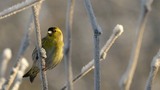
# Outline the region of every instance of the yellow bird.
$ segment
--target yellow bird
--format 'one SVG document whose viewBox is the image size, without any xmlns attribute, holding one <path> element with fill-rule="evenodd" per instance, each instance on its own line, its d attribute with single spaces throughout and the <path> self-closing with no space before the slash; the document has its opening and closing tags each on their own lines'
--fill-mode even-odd
<svg viewBox="0 0 160 90">
<path fill-rule="evenodd" d="M 63 39 L 63 34 L 61 30 L 57 27 L 50 27 L 48 30 L 47 36 L 42 39 L 42 47 L 45 49 L 47 58 L 46 58 L 45 62 L 46 62 L 45 68 L 43 70 L 53 69 L 56 65 L 60 63 L 63 57 L 63 48 L 64 44 Z M 36 48 L 33 50 L 32 57 L 33 63 L 32 68 L 22 77 L 30 77 L 30 82 L 33 82 L 34 79 L 39 72 L 40 71 L 39 69 L 39 65 L 37 49 Z"/>
</svg>

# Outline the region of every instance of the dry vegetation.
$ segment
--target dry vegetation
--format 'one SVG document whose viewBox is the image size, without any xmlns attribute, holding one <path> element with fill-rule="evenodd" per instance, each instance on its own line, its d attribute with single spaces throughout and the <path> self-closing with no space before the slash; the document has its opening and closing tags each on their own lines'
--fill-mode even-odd
<svg viewBox="0 0 160 90">
<path fill-rule="evenodd" d="M 91 0 L 92 7 L 88 7 L 89 5 L 88 0 L 71 0 L 44 0 L 39 10 L 35 5 L 39 5 L 40 0 L 0 0 L 0 50 L 1 56 L 0 65 L 0 89 L 5 88 L 2 90 L 16 90 L 20 84 L 19 90 L 40 90 L 43 86 L 43 90 L 56 90 L 65 89 L 66 82 L 70 90 L 100 90 L 124 90 L 160 90 L 160 81 L 158 73 L 160 58 L 160 28 L 159 23 L 160 15 L 159 10 L 160 1 L 158 0 L 135 0 Z M 50 70 L 44 73 L 44 76 L 41 81 L 39 75 L 32 84 L 28 79 L 22 79 L 24 71 L 28 66 L 31 67 L 32 63 L 31 56 L 33 48 L 37 45 L 41 48 L 39 38 L 45 36 L 47 28 L 52 26 L 57 26 L 61 28 L 64 34 L 66 44 L 72 52 L 67 52 L 71 57 L 66 56 L 65 60 L 53 70 Z M 71 35 L 71 45 L 67 43 L 69 31 Z M 97 68 L 94 72 L 98 73 L 93 73 L 93 68 Z M 72 10 L 74 10 L 74 14 L 72 18 Z M 68 61 L 68 59 L 72 61 L 64 62 L 64 61 Z M 73 73 L 65 73 L 67 71 Z M 99 59 L 103 62 L 98 62 Z M 67 75 L 69 78 L 65 79 Z M 73 82 L 72 84 L 72 78 L 74 79 Z M 45 78 L 48 81 L 44 81 Z M 69 66 L 66 65 L 67 62 Z M 4 49 L 9 48 L 11 49 Z"/>
</svg>

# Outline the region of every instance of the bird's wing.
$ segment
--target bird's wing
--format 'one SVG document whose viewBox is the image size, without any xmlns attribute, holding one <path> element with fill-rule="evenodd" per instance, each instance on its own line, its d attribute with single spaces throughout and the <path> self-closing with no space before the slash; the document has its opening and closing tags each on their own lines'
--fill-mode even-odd
<svg viewBox="0 0 160 90">
<path fill-rule="evenodd" d="M 33 61 L 37 61 L 38 60 L 38 56 L 37 49 L 35 48 L 32 53 L 32 59 Z"/>
<path fill-rule="evenodd" d="M 32 53 L 32 59 L 33 61 L 37 61 L 38 59 L 38 57 L 37 48 L 35 48 Z M 42 39 L 42 48 L 43 46 L 46 41 L 46 37 Z"/>
</svg>

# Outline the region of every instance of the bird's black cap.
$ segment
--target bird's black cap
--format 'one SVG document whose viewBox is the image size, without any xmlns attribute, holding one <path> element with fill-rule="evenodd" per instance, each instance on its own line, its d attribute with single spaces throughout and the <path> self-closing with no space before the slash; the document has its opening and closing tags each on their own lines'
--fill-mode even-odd
<svg viewBox="0 0 160 90">
<path fill-rule="evenodd" d="M 57 27 L 56 29 L 56 27 L 51 27 L 47 30 L 49 31 L 56 32 Z"/>
</svg>

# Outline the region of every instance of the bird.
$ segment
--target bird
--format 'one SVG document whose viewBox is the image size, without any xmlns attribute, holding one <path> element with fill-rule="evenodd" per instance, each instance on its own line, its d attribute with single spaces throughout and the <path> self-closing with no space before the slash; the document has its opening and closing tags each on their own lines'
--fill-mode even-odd
<svg viewBox="0 0 160 90">
<path fill-rule="evenodd" d="M 48 30 L 47 35 L 43 38 L 42 39 L 42 47 L 45 51 L 46 52 L 46 56 L 47 56 L 45 60 L 45 68 L 41 69 L 44 70 L 50 70 L 52 69 L 58 64 L 62 61 L 63 55 L 63 48 L 64 44 L 63 39 L 63 34 L 61 30 L 59 29 L 61 28 L 55 27 L 50 27 Z M 35 48 L 32 53 L 32 57 L 33 63 L 31 68 L 27 73 L 23 75 L 23 78 L 28 77 L 29 77 L 31 83 L 32 83 L 37 75 L 40 71 L 39 67 L 38 54 L 37 48 Z"/>
</svg>

